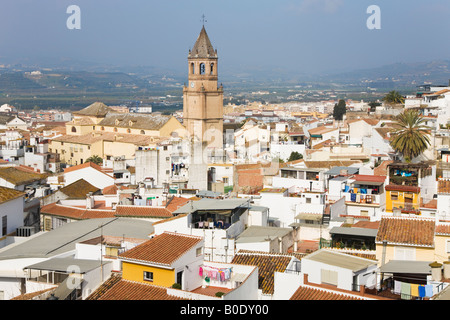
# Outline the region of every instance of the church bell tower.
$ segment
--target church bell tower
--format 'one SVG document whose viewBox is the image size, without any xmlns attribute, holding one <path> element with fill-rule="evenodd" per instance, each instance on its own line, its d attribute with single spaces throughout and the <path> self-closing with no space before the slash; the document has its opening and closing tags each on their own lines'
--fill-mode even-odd
<svg viewBox="0 0 450 320">
<path fill-rule="evenodd" d="M 188 84 L 183 87 L 183 123 L 189 133 L 197 141 L 203 142 L 205 146 L 217 148 L 222 148 L 223 144 L 223 87 L 218 85 L 218 59 L 217 50 L 214 49 L 207 34 L 204 26 L 203 26 L 197 40 L 188 55 Z"/>
</svg>

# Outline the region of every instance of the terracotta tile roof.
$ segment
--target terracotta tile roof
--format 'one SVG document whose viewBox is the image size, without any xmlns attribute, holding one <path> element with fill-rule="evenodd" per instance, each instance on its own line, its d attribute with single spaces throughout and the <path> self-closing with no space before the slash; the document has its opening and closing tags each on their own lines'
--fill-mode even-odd
<svg viewBox="0 0 450 320">
<path fill-rule="evenodd" d="M 0 187 L 0 204 L 1 204 L 8 201 L 21 197 L 25 195 L 26 194 L 22 192 L 11 188 L 4 187 Z"/>
<path fill-rule="evenodd" d="M 100 189 L 90 184 L 90 183 L 83 179 L 80 179 L 58 190 L 66 195 L 70 198 L 86 198 L 86 195 L 90 192 L 95 193 L 99 191 Z"/>
<path fill-rule="evenodd" d="M 186 214 L 179 214 L 170 218 L 160 220 L 153 223 L 153 225 L 155 225 L 163 223 L 177 219 L 179 219 L 188 215 L 190 214 L 188 213 L 184 213 Z"/>
<path fill-rule="evenodd" d="M 329 290 L 301 285 L 294 293 L 289 300 L 364 300 L 364 299 L 342 293 L 333 292 Z"/>
<path fill-rule="evenodd" d="M 354 164 L 361 163 L 363 163 L 359 160 L 342 160 L 344 161 L 336 160 L 333 160 L 329 161 L 304 161 L 306 167 L 308 168 L 329 169 L 336 167 L 342 166 L 343 167 L 349 167 Z"/>
<path fill-rule="evenodd" d="M 51 291 L 55 290 L 56 286 L 49 288 L 38 291 L 33 292 L 20 295 L 13 298 L 10 300 L 31 300 L 34 298 L 44 294 L 50 291 Z"/>
<path fill-rule="evenodd" d="M 112 109 L 111 109 L 103 103 L 101 102 L 95 102 L 90 105 L 80 110 L 76 111 L 73 112 L 74 115 L 93 116 L 99 116 L 101 117 L 106 115 L 107 113 L 112 111 Z"/>
<path fill-rule="evenodd" d="M 137 206 L 118 205 L 116 208 L 116 216 L 139 217 L 145 217 L 166 218 L 170 218 L 174 215 L 166 208 L 159 207 L 143 206 Z"/>
<path fill-rule="evenodd" d="M 323 126 L 318 126 L 320 127 L 313 128 L 308 130 L 308 131 L 310 134 L 311 135 L 320 135 L 337 130 L 340 130 L 337 128 L 331 128 Z"/>
<path fill-rule="evenodd" d="M 449 235 L 450 237 L 450 224 L 437 224 L 436 227 L 435 234 L 438 235 Z"/>
<path fill-rule="evenodd" d="M 166 288 L 144 283 L 136 282 L 122 279 L 116 283 L 103 294 L 99 294 L 96 300 L 188 300 L 167 294 L 167 288 Z"/>
<path fill-rule="evenodd" d="M 374 175 L 380 176 L 384 175 L 385 176 L 388 174 L 387 167 L 390 164 L 394 162 L 391 160 L 384 160 L 380 165 L 375 168 L 374 169 Z"/>
<path fill-rule="evenodd" d="M 16 167 L 0 167 L 0 178 L 1 178 L 15 185 L 22 185 L 45 179 L 48 176 L 45 174 L 35 173 L 34 171 L 30 171 L 18 166 Z"/>
<path fill-rule="evenodd" d="M 389 243 L 418 246 L 434 246 L 435 219 L 401 217 L 383 217 L 380 222 L 376 239 L 376 243 L 380 243 L 384 240 L 387 240 L 389 245 Z"/>
<path fill-rule="evenodd" d="M 103 187 L 102 194 L 105 195 L 113 195 L 117 194 L 118 189 L 117 185 L 113 184 L 115 185 L 108 186 L 104 188 Z"/>
<path fill-rule="evenodd" d="M 199 287 L 191 291 L 193 293 L 210 296 L 217 297 L 214 295 L 218 292 L 220 292 L 227 293 L 233 290 L 228 288 L 222 287 L 206 286 L 208 287 L 202 288 L 204 287 Z"/>
<path fill-rule="evenodd" d="M 263 294 L 274 294 L 274 272 L 284 272 L 286 269 L 294 254 L 281 254 L 244 250 L 239 250 L 233 258 L 232 263 L 246 265 L 258 266 L 258 288 L 261 289 Z"/>
<path fill-rule="evenodd" d="M 390 184 L 385 186 L 385 190 L 388 191 L 403 191 L 408 192 L 419 193 L 420 191 L 420 187 L 411 186 L 401 185 L 396 185 Z"/>
<path fill-rule="evenodd" d="M 103 296 L 110 289 L 122 279 L 120 274 L 112 273 L 114 274 L 111 274 L 110 278 L 105 281 L 93 292 L 85 299 L 87 300 L 97 300 Z"/>
<path fill-rule="evenodd" d="M 46 214 L 58 216 L 65 217 L 77 220 L 99 218 L 110 218 L 115 216 L 115 211 L 111 210 L 107 210 L 89 209 L 67 206 L 61 205 L 56 203 L 52 203 L 45 206 L 41 207 L 41 213 Z"/>
<path fill-rule="evenodd" d="M 378 229 L 380 224 L 380 221 L 357 221 L 357 222 L 353 224 L 353 227 L 363 228 L 374 229 Z"/>
<path fill-rule="evenodd" d="M 169 232 L 165 232 L 119 255 L 119 258 L 138 262 L 141 261 L 170 266 L 183 255 L 190 250 L 200 242 L 203 241 L 203 237 L 200 237 L 183 234 Z"/>
<path fill-rule="evenodd" d="M 85 163 L 69 167 L 64 169 L 65 174 L 66 173 L 89 167 L 93 168 L 99 171 L 102 171 L 101 167 L 98 165 L 92 162 L 85 162 Z"/>
<path fill-rule="evenodd" d="M 438 179 L 438 193 L 443 194 L 450 194 L 450 180 L 444 180 L 440 179 L 439 181 Z"/>
<path fill-rule="evenodd" d="M 168 204 L 166 204 L 166 209 L 170 211 L 170 212 L 174 212 L 176 210 L 180 207 L 184 205 L 191 200 L 183 197 L 172 197 L 171 200 L 168 201 Z"/>
</svg>

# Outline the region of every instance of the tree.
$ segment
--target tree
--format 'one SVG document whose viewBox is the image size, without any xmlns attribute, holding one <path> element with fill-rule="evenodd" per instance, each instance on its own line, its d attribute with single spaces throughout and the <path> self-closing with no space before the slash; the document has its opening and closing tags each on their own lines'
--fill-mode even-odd
<svg viewBox="0 0 450 320">
<path fill-rule="evenodd" d="M 343 116 L 346 112 L 346 105 L 345 100 L 341 99 L 337 104 L 335 104 L 333 111 L 333 118 L 336 120 L 342 120 L 343 118 Z"/>
<path fill-rule="evenodd" d="M 302 159 L 303 159 L 303 155 L 296 151 L 292 151 L 290 155 L 287 161 L 288 161 L 288 162 L 297 160 Z"/>
<path fill-rule="evenodd" d="M 404 97 L 397 91 L 393 90 L 389 92 L 383 99 L 384 102 L 390 104 L 404 104 L 405 100 Z"/>
<path fill-rule="evenodd" d="M 86 162 L 92 162 L 98 165 L 102 165 L 103 163 L 103 159 L 99 156 L 98 155 L 94 155 L 86 159 Z"/>
<path fill-rule="evenodd" d="M 430 145 L 430 138 L 429 136 L 430 128 L 424 125 L 423 124 L 425 120 L 417 110 L 409 109 L 397 116 L 394 125 L 394 129 L 391 133 L 391 139 L 390 143 L 393 149 L 402 154 L 406 162 L 410 162 L 414 158 L 423 153 Z"/>
<path fill-rule="evenodd" d="M 379 106 L 381 106 L 381 103 L 375 101 L 368 103 L 368 104 L 370 108 L 370 112 L 374 112 L 376 111 L 376 107 Z"/>
</svg>

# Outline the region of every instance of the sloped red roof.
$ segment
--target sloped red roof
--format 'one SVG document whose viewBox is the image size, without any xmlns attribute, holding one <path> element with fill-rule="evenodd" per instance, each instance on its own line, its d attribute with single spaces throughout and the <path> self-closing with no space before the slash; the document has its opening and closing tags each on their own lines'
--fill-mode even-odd
<svg viewBox="0 0 450 320">
<path fill-rule="evenodd" d="M 434 246 L 435 219 L 400 217 L 383 217 L 380 222 L 376 239 L 376 242 L 381 242 L 386 239 L 390 243 L 410 245 L 421 246 Z"/>
<path fill-rule="evenodd" d="M 117 205 L 116 208 L 116 216 L 142 217 L 146 217 L 169 218 L 174 216 L 167 208 L 157 207 L 146 206 L 124 205 Z"/>
<path fill-rule="evenodd" d="M 401 185 L 396 185 L 390 184 L 385 186 L 385 190 L 388 191 L 403 191 L 408 192 L 419 193 L 420 191 L 420 187 L 411 186 Z"/>
<path fill-rule="evenodd" d="M 200 237 L 177 233 L 165 232 L 119 255 L 119 258 L 139 262 L 139 261 L 165 265 L 170 265 L 190 250 L 201 241 L 204 239 Z"/>
<path fill-rule="evenodd" d="M 301 285 L 294 293 L 289 300 L 362 300 L 364 299 L 344 294 L 332 292 L 328 290 L 316 288 L 309 287 Z"/>
<path fill-rule="evenodd" d="M 167 288 L 166 288 L 153 285 L 122 279 L 115 284 L 110 288 L 103 294 L 99 295 L 98 300 L 188 300 L 167 294 Z"/>
</svg>

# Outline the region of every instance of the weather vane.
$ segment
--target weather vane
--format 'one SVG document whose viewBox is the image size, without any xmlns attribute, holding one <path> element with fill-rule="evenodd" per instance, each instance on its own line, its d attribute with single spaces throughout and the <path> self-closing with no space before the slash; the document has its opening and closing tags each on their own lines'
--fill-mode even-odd
<svg viewBox="0 0 450 320">
<path fill-rule="evenodd" d="M 206 18 L 204 14 L 201 16 L 202 18 L 203 27 L 205 23 L 206 22 L 208 21 L 204 18 Z"/>
</svg>

